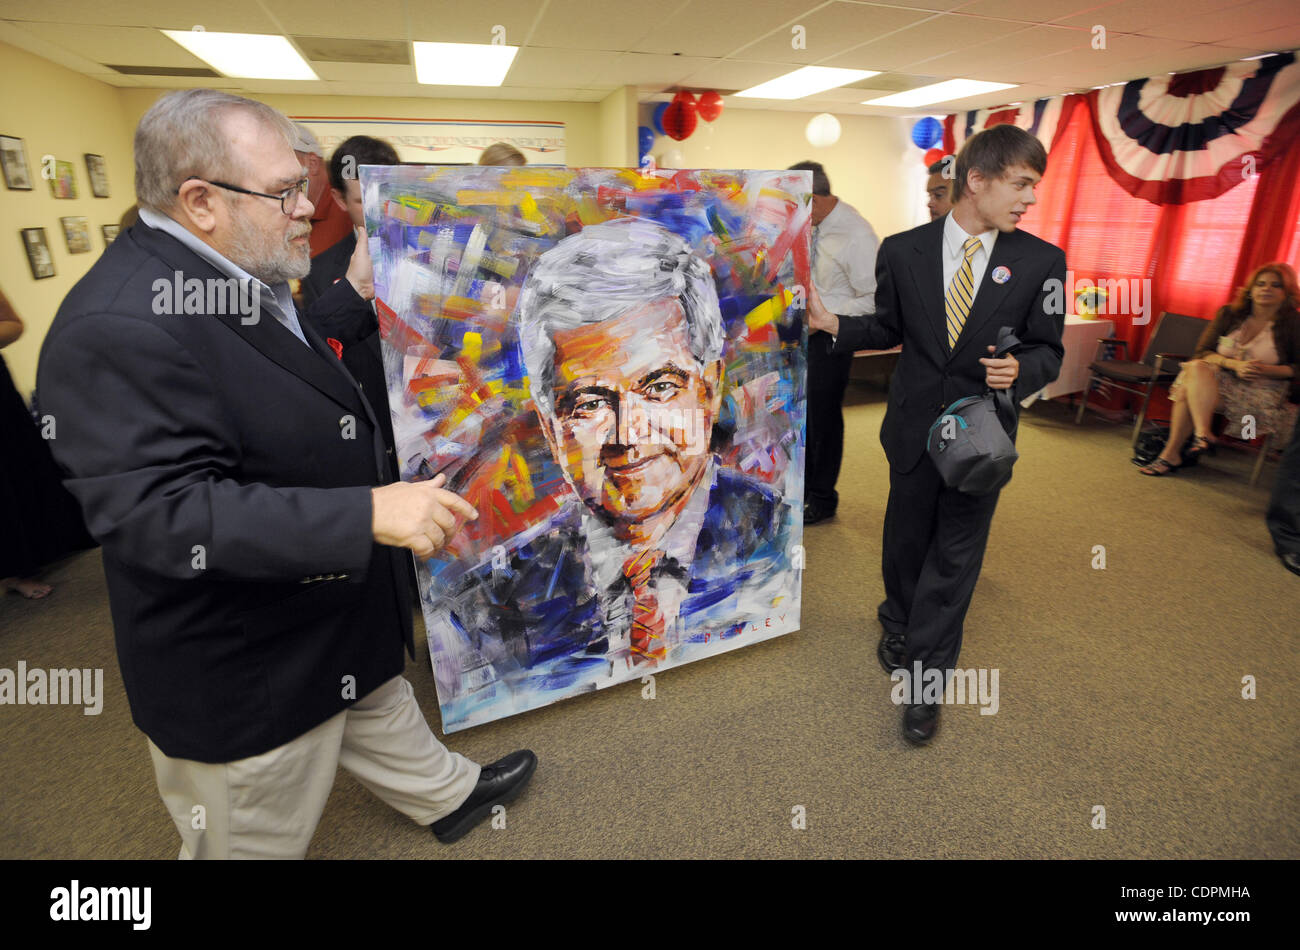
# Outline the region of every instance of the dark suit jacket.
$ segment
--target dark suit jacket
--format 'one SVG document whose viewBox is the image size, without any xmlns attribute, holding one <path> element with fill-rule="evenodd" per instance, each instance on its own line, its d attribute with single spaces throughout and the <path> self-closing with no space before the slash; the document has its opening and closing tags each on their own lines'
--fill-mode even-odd
<svg viewBox="0 0 1300 950">
<path fill-rule="evenodd" d="M 952 352 L 948 351 L 942 264 L 943 218 L 884 239 L 877 257 L 876 312 L 866 317 L 841 317 L 834 353 L 850 353 L 861 348 L 885 349 L 904 344 L 891 383 L 888 403 L 880 438 L 891 467 L 904 474 L 912 470 L 924 455 L 929 431 L 935 419 L 957 398 L 984 393 L 986 369 L 978 360 L 989 355 L 987 346 L 996 344 L 999 327 L 1010 326 L 1023 345 L 1016 355 L 1021 367 L 1011 394 L 1018 410 L 1018 399 L 1042 388 L 1057 377 L 1063 354 L 1065 255 L 1059 248 L 1021 230 L 999 234 L 968 318 Z M 1000 265 L 1010 269 L 1011 279 L 999 285 L 991 276 Z M 1056 294 L 1044 282 L 1058 280 Z"/>
<path fill-rule="evenodd" d="M 357 381 L 377 414 L 386 446 L 392 448 L 394 444 L 391 416 L 388 408 L 387 383 L 384 372 L 378 323 L 371 308 L 331 308 L 320 312 L 313 305 L 344 280 L 356 242 L 355 234 L 350 234 L 313 259 L 310 273 L 302 282 L 302 293 L 307 319 L 313 322 L 321 336 L 338 339 L 343 346 L 342 361 Z"/>
<path fill-rule="evenodd" d="M 492 642 L 484 644 L 485 657 L 502 675 L 560 657 L 573 656 L 575 672 L 583 666 L 582 656 L 601 656 L 607 651 L 609 635 L 594 582 L 579 501 L 567 504 L 535 538 L 511 549 L 508 566 L 495 571 L 490 564 L 469 573 L 455 586 L 448 602 L 453 624 L 475 636 L 487 632 Z M 678 615 L 688 629 L 738 623 L 741 618 L 727 601 L 735 592 L 790 567 L 783 506 L 776 491 L 738 472 L 719 467 L 688 572 L 673 564 L 660 565 L 657 574 L 679 569 L 687 590 Z M 559 676 L 556 686 L 568 686 Z"/>
<path fill-rule="evenodd" d="M 404 552 L 372 543 L 370 488 L 392 480 L 394 470 L 369 407 L 346 371 L 305 319 L 306 346 L 264 309 L 248 327 L 239 314 L 156 315 L 156 282 L 224 277 L 172 236 L 139 223 L 122 233 L 65 299 L 44 341 L 38 371 L 43 410 L 55 416 L 54 456 L 70 477 L 64 482 L 81 503 L 90 532 L 101 543 L 120 664 L 135 723 L 169 756 L 219 763 L 259 754 L 301 735 L 403 670 L 403 647 L 414 654 Z M 325 314 L 367 307 L 345 281 L 315 305 Z"/>
</svg>

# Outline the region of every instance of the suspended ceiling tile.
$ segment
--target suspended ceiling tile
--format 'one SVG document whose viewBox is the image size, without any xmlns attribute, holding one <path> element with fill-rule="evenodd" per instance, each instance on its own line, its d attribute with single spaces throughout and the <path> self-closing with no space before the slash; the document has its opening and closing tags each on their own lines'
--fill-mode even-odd
<svg viewBox="0 0 1300 950">
<path fill-rule="evenodd" d="M 358 8 L 350 5 L 323 3 L 319 0 L 265 0 L 265 4 L 285 34 L 325 37 L 346 37 L 375 40 L 407 40 L 403 0 L 365 0 L 363 16 L 357 15 Z M 419 5 L 409 5 L 413 14 L 425 8 Z"/>
<path fill-rule="evenodd" d="M 413 66 L 324 62 L 313 62 L 312 66 L 322 81 L 329 82 L 384 83 L 415 83 L 415 72 Z"/>
<path fill-rule="evenodd" d="M 1023 0 L 970 0 L 961 4 L 955 11 L 962 14 L 1043 23 L 1083 14 L 1122 1 L 1118 0 L 1036 0 L 1032 3 L 1027 3 Z"/>
<path fill-rule="evenodd" d="M 866 42 L 887 36 L 936 15 L 927 11 L 836 2 L 801 17 L 795 25 L 805 28 L 801 38 L 805 48 L 798 49 L 793 46 L 800 38 L 789 29 L 781 29 L 755 43 L 736 49 L 732 58 L 804 65 L 830 65 L 826 61 Z"/>
<path fill-rule="evenodd" d="M 203 67 L 208 65 L 157 30 L 143 27 L 95 26 L 71 26 L 46 23 L 28 22 L 20 26 L 29 33 L 78 56 L 94 62 L 110 61 L 116 64 L 138 66 L 148 65 L 182 67 Z"/>
<path fill-rule="evenodd" d="M 685 77 L 684 84 L 704 88 L 742 90 L 785 74 L 791 70 L 789 65 L 726 60 L 712 61 Z"/>
<path fill-rule="evenodd" d="M 679 4 L 671 3 L 655 6 L 640 0 L 550 0 L 534 28 L 529 41 L 530 45 L 555 48 L 626 51 L 641 49 L 639 41 L 659 28 L 668 9 L 675 9 Z"/>
<path fill-rule="evenodd" d="M 277 33 L 280 29 L 259 0 L 222 0 L 218 8 L 204 0 L 133 0 L 129 3 L 114 4 L 96 0 L 41 0 L 37 3 L 6 2 L 0 15 L 6 19 L 22 21 L 37 21 L 75 25 L 132 26 L 186 30 L 199 25 L 210 31 Z M 339 10 L 341 17 L 345 16 L 347 7 Z"/>
<path fill-rule="evenodd" d="M 432 3 L 427 0 L 406 0 L 403 6 L 409 19 L 410 39 L 423 41 L 491 44 L 500 32 L 493 29 L 498 26 L 504 28 L 502 44 L 520 46 L 528 42 L 541 5 L 537 0 L 494 0 L 468 3 L 442 2 Z M 406 18 L 400 17 L 392 22 L 399 30 Z"/>
<path fill-rule="evenodd" d="M 639 42 L 638 47 L 641 52 L 668 54 L 678 53 L 689 56 L 722 57 L 760 37 L 800 18 L 823 0 L 698 0 L 690 0 L 685 7 L 667 17 Z"/>
<path fill-rule="evenodd" d="M 1110 33 L 1148 33 L 1157 36 L 1162 28 L 1203 14 L 1240 7 L 1254 0 L 1142 0 L 1138 2 L 1126 1 L 1060 19 L 1059 23 L 1091 29 L 1095 25 L 1104 26 Z"/>
<path fill-rule="evenodd" d="M 580 51 L 526 47 L 519 51 L 506 78 L 506 83 L 512 86 L 585 88 L 610 74 L 623 54 L 605 51 Z"/>
<path fill-rule="evenodd" d="M 607 75 L 600 76 L 601 80 L 616 81 L 621 85 L 658 85 L 662 86 L 678 84 L 688 76 L 708 65 L 713 61 L 695 57 L 657 55 L 634 53 L 626 53 L 621 55 L 610 68 Z"/>
</svg>

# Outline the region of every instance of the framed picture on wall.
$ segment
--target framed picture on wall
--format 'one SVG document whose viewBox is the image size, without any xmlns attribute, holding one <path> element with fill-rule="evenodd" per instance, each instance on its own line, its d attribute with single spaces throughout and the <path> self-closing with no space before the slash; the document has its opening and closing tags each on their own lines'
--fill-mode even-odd
<svg viewBox="0 0 1300 950">
<path fill-rule="evenodd" d="M 52 197 L 59 199 L 74 199 L 78 197 L 75 176 L 75 167 L 72 162 L 62 161 L 55 161 L 55 177 L 49 180 Z"/>
<path fill-rule="evenodd" d="M 68 252 L 72 254 L 86 253 L 91 250 L 90 237 L 86 216 L 71 216 L 59 218 L 63 229 Z"/>
<path fill-rule="evenodd" d="M 84 155 L 93 196 L 99 198 L 106 198 L 110 196 L 106 165 L 103 156 L 88 153 Z"/>
<path fill-rule="evenodd" d="M 104 241 L 106 247 L 114 241 L 120 232 L 120 226 L 115 223 L 110 225 L 102 225 L 101 230 Z"/>
<path fill-rule="evenodd" d="M 22 229 L 21 234 L 33 277 L 38 280 L 55 276 L 55 271 L 44 227 Z"/>
<path fill-rule="evenodd" d="M 11 190 L 33 190 L 23 139 L 0 135 L 0 163 L 7 188 Z"/>
</svg>

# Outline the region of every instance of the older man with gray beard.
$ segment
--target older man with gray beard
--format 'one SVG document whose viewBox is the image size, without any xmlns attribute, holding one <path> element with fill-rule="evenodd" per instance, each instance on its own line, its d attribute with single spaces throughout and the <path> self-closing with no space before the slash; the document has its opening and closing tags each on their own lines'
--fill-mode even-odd
<svg viewBox="0 0 1300 950">
<path fill-rule="evenodd" d="M 433 736 L 402 673 L 405 651 L 414 656 L 405 549 L 427 557 L 478 513 L 437 479 L 417 485 L 398 482 L 371 406 L 334 353 L 294 308 L 287 281 L 308 274 L 311 205 L 287 118 L 261 103 L 201 88 L 165 95 L 142 119 L 134 141 L 140 222 L 119 237 L 66 298 L 44 342 L 38 374 L 43 407 L 58 427 L 51 445 L 103 554 L 121 670 L 134 721 L 145 732 L 162 797 L 182 838 L 181 857 L 301 857 L 305 855 L 340 764 L 382 799 L 445 842 L 455 840 L 526 785 L 537 760 L 525 750 L 484 767 L 448 750 Z M 365 307 L 366 274 L 336 284 L 314 306 L 324 313 Z"/>
</svg>

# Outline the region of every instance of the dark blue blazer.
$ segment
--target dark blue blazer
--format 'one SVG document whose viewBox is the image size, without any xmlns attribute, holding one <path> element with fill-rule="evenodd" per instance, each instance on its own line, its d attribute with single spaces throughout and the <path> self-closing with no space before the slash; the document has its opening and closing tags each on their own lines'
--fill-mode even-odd
<svg viewBox="0 0 1300 950">
<path fill-rule="evenodd" d="M 120 666 L 135 723 L 169 756 L 219 763 L 262 753 L 298 737 L 403 670 L 405 649 L 413 653 L 409 588 L 402 560 L 410 554 L 373 543 L 371 488 L 392 481 L 395 472 L 371 408 L 342 364 L 305 319 L 306 346 L 264 309 L 249 326 L 239 314 L 155 314 L 156 281 L 224 276 L 169 234 L 139 223 L 122 233 L 66 297 L 44 341 L 37 373 L 43 410 L 56 418 L 53 452 L 103 554 Z M 315 304 L 321 312 L 368 309 L 344 281 Z"/>
</svg>

